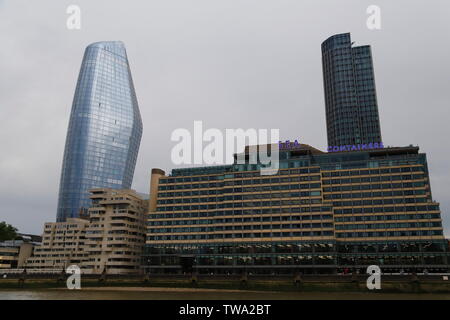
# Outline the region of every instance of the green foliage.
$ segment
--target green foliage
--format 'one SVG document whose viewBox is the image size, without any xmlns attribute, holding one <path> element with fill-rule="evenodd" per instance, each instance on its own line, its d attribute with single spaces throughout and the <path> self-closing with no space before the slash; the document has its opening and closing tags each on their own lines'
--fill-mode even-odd
<svg viewBox="0 0 450 320">
<path fill-rule="evenodd" d="M 17 233 L 18 229 L 9 224 L 3 221 L 4 222 L 0 222 L 0 241 L 10 240 L 14 240 L 18 237 Z"/>
</svg>

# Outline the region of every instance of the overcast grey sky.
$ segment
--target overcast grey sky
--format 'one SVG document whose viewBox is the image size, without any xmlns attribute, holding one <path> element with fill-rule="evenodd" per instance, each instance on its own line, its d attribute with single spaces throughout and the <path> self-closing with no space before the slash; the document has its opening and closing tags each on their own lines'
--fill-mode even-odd
<svg viewBox="0 0 450 320">
<path fill-rule="evenodd" d="M 41 234 L 44 221 L 55 221 L 58 189 L 65 138 L 76 81 L 85 47 L 95 41 L 122 40 L 126 45 L 144 125 L 144 132 L 132 188 L 148 193 L 150 169 L 156 167 L 170 171 L 171 132 L 177 128 L 193 129 L 193 120 L 203 120 L 205 128 L 280 128 L 281 139 L 298 139 L 325 151 L 326 133 L 320 45 L 323 40 L 336 33 L 351 32 L 356 45 L 371 44 L 373 53 L 382 133 L 384 145 L 404 146 L 411 144 L 418 145 L 427 153 L 434 199 L 440 202 L 446 235 L 450 235 L 450 198 L 448 194 L 450 149 L 447 143 L 450 133 L 450 58 L 450 1 L 314 0 L 148 0 L 144 1 L 42 0 L 38 1 L 0 0 L 0 183 L 0 219 L 17 226 L 21 232 Z M 81 7 L 81 30 L 67 30 L 66 25 L 66 7 L 75 3 Z M 369 30 L 366 26 L 366 9 L 371 3 L 381 7 L 381 30 Z"/>
</svg>

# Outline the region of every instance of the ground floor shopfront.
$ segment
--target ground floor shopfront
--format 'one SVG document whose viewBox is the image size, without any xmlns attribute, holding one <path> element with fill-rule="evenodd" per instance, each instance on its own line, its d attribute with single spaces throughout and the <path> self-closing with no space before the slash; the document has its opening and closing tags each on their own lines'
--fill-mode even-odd
<svg viewBox="0 0 450 320">
<path fill-rule="evenodd" d="M 169 274 L 182 274 L 186 273 L 211 274 L 272 274 L 276 275 L 289 274 L 330 274 L 356 272 L 365 273 L 368 265 L 377 265 L 386 273 L 444 273 L 449 272 L 450 257 L 447 241 L 411 241 L 385 242 L 381 241 L 343 242 L 330 241 L 316 242 L 300 241 L 284 242 L 210 243 L 202 243 L 159 245 L 146 246 L 143 258 L 143 268 L 146 273 Z"/>
</svg>

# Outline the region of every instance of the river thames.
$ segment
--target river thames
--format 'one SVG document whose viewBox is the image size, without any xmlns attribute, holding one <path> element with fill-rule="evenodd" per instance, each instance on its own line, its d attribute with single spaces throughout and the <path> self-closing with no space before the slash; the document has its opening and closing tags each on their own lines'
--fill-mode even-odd
<svg viewBox="0 0 450 320">
<path fill-rule="evenodd" d="M 450 294 L 423 294 L 401 293 L 390 293 L 332 292 L 281 292 L 230 290 L 200 289 L 174 288 L 111 288 L 87 288 L 79 290 L 57 289 L 36 289 L 30 290 L 4 289 L 0 290 L 0 300 L 342 300 L 376 300 L 380 299 L 395 300 L 450 300 Z"/>
</svg>

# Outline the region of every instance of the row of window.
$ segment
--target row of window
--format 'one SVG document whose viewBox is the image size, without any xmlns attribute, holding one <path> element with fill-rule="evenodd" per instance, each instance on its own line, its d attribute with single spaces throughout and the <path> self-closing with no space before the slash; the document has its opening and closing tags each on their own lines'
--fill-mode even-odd
<svg viewBox="0 0 450 320">
<path fill-rule="evenodd" d="M 259 186 L 238 188 L 232 188 L 201 190 L 192 190 L 180 192 L 161 192 L 158 194 L 158 198 L 187 196 L 224 194 L 231 193 L 240 193 L 253 192 L 286 190 L 307 189 L 314 189 L 321 188 L 321 183 L 306 183 L 304 184 L 292 184 Z M 404 188 L 417 188 L 424 187 L 426 183 L 422 182 L 389 183 L 343 186 L 323 187 L 324 192 L 356 191 L 361 190 L 397 189 Z M 184 189 L 185 186 L 176 186 L 160 187 L 160 190 L 168 190 Z M 395 195 L 411 194 L 417 194 L 410 191 L 405 192 L 407 193 L 401 193 L 397 192 Z M 367 197 L 374 196 L 369 193 L 365 193 L 362 195 Z M 386 196 L 390 196 L 393 193 L 385 193 Z"/>
<path fill-rule="evenodd" d="M 348 224 L 336 225 L 335 228 L 337 230 L 343 230 L 364 229 L 381 229 L 404 228 L 402 229 L 411 228 L 422 228 L 441 227 L 441 222 L 411 222 L 409 223 L 386 223 L 364 224 Z"/>
<path fill-rule="evenodd" d="M 329 228 L 333 228 L 333 223 L 303 223 L 301 224 L 268 224 L 260 225 L 262 224 L 254 225 L 230 225 L 211 227 L 187 227 L 165 228 L 159 228 L 147 229 L 151 234 L 160 233 L 178 233 L 209 232 L 225 231 L 236 230 L 261 230 L 296 229 L 312 229 Z"/>
<path fill-rule="evenodd" d="M 333 236 L 333 231 L 323 230 L 325 231 L 315 231 L 293 232 L 274 232 L 240 233 L 211 234 L 182 235 L 167 235 L 155 236 L 151 235 L 147 238 L 151 241 L 165 241 L 188 240 L 197 240 L 218 239 L 241 238 L 253 238 L 294 237 L 314 237 L 329 236 Z"/>
<path fill-rule="evenodd" d="M 313 181 L 317 181 L 320 180 L 320 175 L 309 175 L 293 177 L 281 178 L 277 176 L 269 178 L 249 179 L 243 180 L 236 180 L 233 174 L 226 175 L 224 175 L 225 179 L 232 179 L 234 178 L 233 182 L 235 185 L 258 184 L 267 184 L 285 182 Z M 175 180 L 184 180 L 182 182 L 191 182 L 188 180 L 193 180 L 200 177 L 194 177 L 192 178 L 179 178 L 170 180 L 170 181 Z M 208 187 L 212 184 L 208 183 L 197 183 L 192 185 L 199 185 L 201 189 Z M 222 182 L 222 183 L 230 182 L 231 181 Z M 159 181 L 164 180 L 163 178 Z M 217 182 L 220 184 L 221 182 Z"/>
<path fill-rule="evenodd" d="M 434 214 L 403 214 L 397 215 L 399 214 L 385 215 L 378 215 L 356 216 L 341 216 L 335 217 L 335 222 L 343 222 L 366 221 L 376 221 L 399 220 L 410 220 L 433 219 L 440 219 L 440 213 L 436 213 Z"/>
<path fill-rule="evenodd" d="M 222 183 L 211 183 L 189 184 L 175 185 L 159 186 L 158 189 L 159 191 L 172 190 L 179 190 L 200 189 L 204 189 L 219 188 L 228 187 L 236 185 L 245 185 L 248 183 L 243 183 L 239 180 L 240 181 L 229 181 Z M 320 183 L 303 184 L 283 185 L 279 185 L 280 182 L 285 183 L 283 182 L 303 181 L 300 179 L 286 178 L 280 179 L 276 178 L 279 180 L 284 180 L 274 183 L 272 183 L 266 186 L 260 187 L 254 187 L 265 191 L 276 190 L 303 189 L 311 188 L 315 188 L 310 186 L 320 187 Z M 226 188 L 222 190 L 214 190 L 218 194 L 232 192 L 233 188 Z M 234 188 L 235 189 L 250 189 L 249 188 L 242 188 Z M 307 179 L 310 180 L 320 180 L 318 179 Z M 250 182 L 254 180 L 252 180 L 246 180 Z M 190 191 L 195 192 L 196 190 Z"/>
<path fill-rule="evenodd" d="M 158 200 L 158 204 L 166 204 L 189 203 L 216 202 L 231 201 L 244 200 L 263 199 L 292 198 L 316 196 L 321 196 L 321 191 L 304 191 L 306 192 L 284 193 L 268 193 L 262 194 L 236 195 L 224 196 L 220 197 L 196 198 L 179 198 L 163 200 Z"/>
<path fill-rule="evenodd" d="M 193 197 L 164 199 L 158 200 L 157 204 L 170 204 L 193 203 L 218 202 L 231 201 L 265 199 L 292 198 L 307 197 L 313 197 L 321 195 L 321 191 L 305 191 L 301 192 L 268 193 L 260 194 L 241 194 L 218 197 L 205 197 L 201 198 Z M 425 195 L 427 191 L 423 190 L 405 190 L 401 191 L 366 192 L 362 193 L 358 192 L 339 194 L 325 194 L 323 198 L 326 200 L 339 199 L 358 199 L 360 198 L 365 199 L 373 197 L 397 197 L 402 196 Z M 413 203 L 418 201 L 410 200 L 404 202 L 400 200 L 396 202 L 392 199 L 383 199 L 388 203 Z M 376 204 L 384 204 L 381 199 L 372 200 Z M 367 201 L 372 201 L 368 199 Z"/>
<path fill-rule="evenodd" d="M 333 164 L 330 166 L 328 161 L 321 164 L 322 170 L 334 170 L 331 172 L 323 172 L 323 177 L 341 176 L 376 175 L 383 174 L 407 172 L 423 172 L 423 166 L 415 166 L 419 162 L 414 159 L 404 159 L 404 157 L 390 157 L 388 161 L 375 161 L 367 162 L 365 158 L 353 160 L 362 160 L 366 162 L 351 163 L 351 159 L 347 157 L 339 157 L 330 159 Z M 236 178 L 261 177 L 258 165 L 242 164 L 239 165 L 215 167 L 180 169 L 172 170 L 172 177 L 164 178 L 160 179 L 160 184 L 169 184 L 186 182 L 205 181 L 213 181 Z M 280 161 L 280 169 L 277 176 L 320 173 L 321 169 L 318 167 L 303 168 L 310 165 L 309 159 L 305 160 L 287 161 Z M 280 159 L 286 159 L 290 152 L 280 152 Z M 378 168 L 376 167 L 400 166 L 409 165 L 409 167 Z M 365 168 L 360 170 L 341 170 L 344 168 L 348 169 L 355 168 Z M 201 176 L 201 175 L 209 174 L 209 176 Z M 374 133 L 377 138 L 379 134 Z M 255 171 L 253 172 L 245 172 L 247 171 Z"/>
<path fill-rule="evenodd" d="M 307 229 L 330 228 L 334 227 L 332 223 L 300 223 L 296 224 L 280 224 L 236 225 L 230 225 L 210 227 L 186 227 L 164 228 L 151 228 L 147 231 L 152 234 L 159 233 L 180 233 L 187 232 L 185 233 L 204 232 L 212 232 L 234 230 L 269 230 L 282 229 L 286 230 L 293 229 Z M 409 223 L 387 223 L 365 224 L 355 224 L 335 225 L 335 230 L 372 229 L 393 229 L 404 228 L 402 229 L 411 228 L 441 228 L 442 226 L 440 222 L 413 222 Z"/>
<path fill-rule="evenodd" d="M 324 199 L 329 199 L 352 198 L 362 198 L 381 197 L 404 196 L 418 195 L 422 195 L 426 194 L 426 190 L 422 189 L 423 190 L 406 190 L 400 191 L 402 190 L 389 191 L 367 192 L 356 192 L 340 194 L 329 194 L 324 196 Z M 348 187 L 343 188 L 336 187 L 342 190 L 333 190 L 333 192 L 341 192 L 350 191 Z M 357 191 L 356 189 L 351 191 Z M 330 189 L 332 188 L 327 188 Z M 326 192 L 328 191 L 323 191 Z"/>
<path fill-rule="evenodd" d="M 350 201 L 333 201 L 333 207 L 351 206 L 358 207 L 363 206 L 367 206 L 397 204 L 427 203 L 427 198 L 396 198 L 392 199 L 383 199 Z M 421 211 L 425 206 L 398 206 L 391 210 L 400 211 Z M 384 211 L 375 211 L 376 210 L 384 210 L 378 207 L 373 207 L 374 211 L 370 211 L 368 212 L 386 212 Z M 433 210 L 439 210 L 438 208 Z"/>
<path fill-rule="evenodd" d="M 446 258 L 443 256 L 427 255 L 387 256 L 369 256 L 351 257 L 328 255 L 280 255 L 276 256 L 270 255 L 232 256 L 197 256 L 193 262 L 195 265 L 206 266 L 235 266 L 244 265 L 246 266 L 259 265 L 269 266 L 304 265 L 353 265 L 357 264 L 368 265 L 376 264 L 377 265 L 413 265 L 422 264 L 429 265 L 446 264 Z M 151 265 L 179 266 L 181 261 L 179 257 L 173 256 L 163 256 L 159 257 L 155 256 L 149 258 L 146 262 L 147 265 Z"/>
<path fill-rule="evenodd" d="M 216 175 L 212 176 L 191 176 L 177 177 L 163 178 L 159 180 L 159 184 L 176 183 L 188 182 L 207 181 L 212 181 L 224 179 L 242 178 L 257 177 L 261 177 L 260 172 L 256 171 L 257 172 L 234 172 L 226 173 L 220 176 Z M 278 175 L 295 175 L 302 174 L 319 173 L 321 168 L 308 168 L 285 170 L 280 170 Z M 188 173 L 182 169 L 176 172 L 180 175 L 183 173 Z M 259 180 L 266 180 L 267 182 L 268 178 L 263 178 Z"/>
<path fill-rule="evenodd" d="M 207 210 L 211 210 L 219 208 L 241 208 L 245 207 L 249 208 L 258 207 L 270 207 L 291 206 L 295 206 L 313 204 L 318 204 L 322 203 L 322 199 L 312 199 L 288 200 L 262 201 L 236 202 L 202 205 L 174 206 L 159 206 L 156 210 L 160 212 L 164 211 L 169 212 L 176 211 Z M 350 207 L 373 206 L 382 205 L 403 204 L 424 203 L 428 202 L 428 198 L 398 198 L 394 199 L 385 199 L 345 201 L 334 201 L 333 206 L 338 210 L 338 207 Z M 358 213 L 363 212 L 367 213 L 376 212 L 381 212 L 424 211 L 426 206 L 398 206 L 394 207 L 388 207 L 384 208 L 380 207 L 366 208 L 353 208 L 361 211 L 350 211 L 347 209 L 342 210 L 344 211 L 334 211 L 337 213 Z M 434 210 L 439 210 L 438 206 L 433 205 Z M 296 211 L 287 210 L 286 212 L 294 212 Z"/>
<path fill-rule="evenodd" d="M 187 196 L 219 194 L 250 192 L 256 192 L 278 190 L 285 190 L 308 189 L 314 189 L 322 187 L 320 183 L 306 183 L 304 184 L 291 184 L 293 185 L 283 184 L 285 185 L 276 184 L 264 186 L 229 188 L 220 189 L 216 190 L 194 190 L 179 192 L 170 192 L 164 193 L 160 192 L 157 197 Z M 159 187 L 159 190 L 175 190 L 184 189 L 184 184 L 179 186 L 175 186 Z"/>
<path fill-rule="evenodd" d="M 410 166 L 412 167 L 390 168 L 373 169 L 367 170 L 362 170 L 342 171 L 322 172 L 322 176 L 325 177 L 351 176 L 364 175 L 370 175 L 368 174 L 374 175 L 394 173 L 407 172 L 412 172 L 423 171 L 423 168 L 420 166 Z"/>
<path fill-rule="evenodd" d="M 148 219 L 164 219 L 179 218 L 202 217 L 229 216 L 232 215 L 240 216 L 245 215 L 278 214 L 285 213 L 294 213 L 325 212 L 331 212 L 331 207 L 321 206 L 313 206 L 311 207 L 307 206 L 305 207 L 279 208 L 250 209 L 246 209 L 242 210 L 239 209 L 235 210 L 219 210 L 199 212 L 192 211 L 184 212 L 179 212 L 167 214 L 155 214 L 151 213 L 148 217 Z"/>
<path fill-rule="evenodd" d="M 151 221 L 147 222 L 147 226 L 184 225 L 209 224 L 233 223 L 252 222 L 294 221 L 319 220 L 330 220 L 334 217 L 328 214 L 324 215 L 312 215 L 290 216 L 262 216 L 243 218 L 229 218 L 207 219 L 185 220 L 173 220 L 155 221 Z"/>
<path fill-rule="evenodd" d="M 209 210 L 219 208 L 231 208 L 254 207 L 286 206 L 295 205 L 320 204 L 323 201 L 320 199 L 303 199 L 299 200 L 272 201 L 243 202 L 238 202 L 224 203 L 203 205 L 177 206 L 157 207 L 157 211 L 170 211 L 193 210 Z"/>
<path fill-rule="evenodd" d="M 351 181 L 355 181 L 354 183 L 360 183 L 379 182 L 388 181 L 411 180 L 418 180 L 424 178 L 424 174 L 405 174 L 403 175 L 398 175 L 388 176 L 390 175 L 382 176 L 366 177 L 349 179 L 351 178 L 331 179 L 326 179 L 321 182 L 325 185 L 334 184 L 349 184 L 354 182 Z"/>
<path fill-rule="evenodd" d="M 258 242 L 233 244 L 227 243 L 180 244 L 162 245 L 145 245 L 145 255 L 158 254 L 203 254 L 252 253 L 300 253 L 305 252 L 309 253 L 318 252 L 331 252 L 336 251 L 340 253 L 372 253 L 376 252 L 387 253 L 420 252 L 445 252 L 447 247 L 446 242 L 421 242 L 417 241 L 411 242 L 402 241 L 394 242 L 384 242 L 380 241 L 372 242 L 348 243 L 339 243 L 336 245 L 331 242 L 323 242 L 316 240 L 312 243 L 307 241 L 295 242 Z"/>
<path fill-rule="evenodd" d="M 442 235 L 442 230 L 420 230 L 418 231 L 391 231 L 369 232 L 350 232 L 336 233 L 336 238 L 360 238 L 381 237 L 404 237 L 427 236 L 438 236 Z"/>
</svg>

